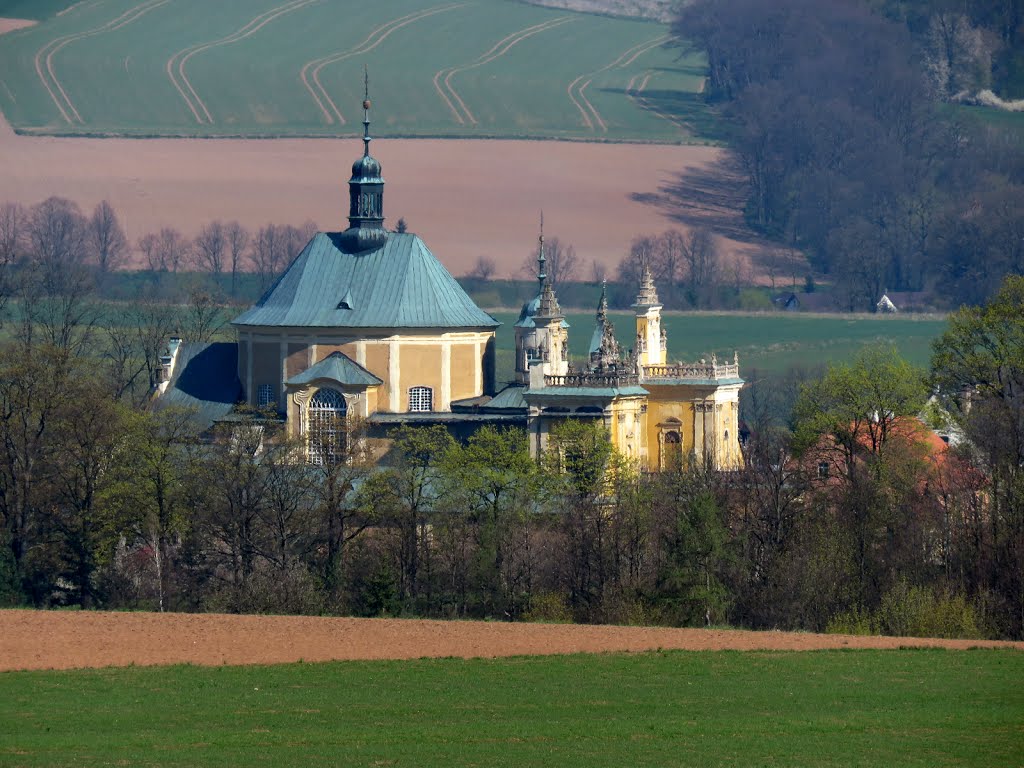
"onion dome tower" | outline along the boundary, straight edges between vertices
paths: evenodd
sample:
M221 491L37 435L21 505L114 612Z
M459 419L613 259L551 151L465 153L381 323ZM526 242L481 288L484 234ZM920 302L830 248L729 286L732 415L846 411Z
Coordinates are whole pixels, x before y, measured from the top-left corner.
M370 155L369 148L371 141L369 111L371 104L368 91L368 73L364 72L364 133L363 137L364 149L363 155L352 165L352 175L349 181L349 228L341 234L341 246L349 252L360 252L378 248L384 244L387 238L387 233L383 226L383 188L384 184L380 163Z

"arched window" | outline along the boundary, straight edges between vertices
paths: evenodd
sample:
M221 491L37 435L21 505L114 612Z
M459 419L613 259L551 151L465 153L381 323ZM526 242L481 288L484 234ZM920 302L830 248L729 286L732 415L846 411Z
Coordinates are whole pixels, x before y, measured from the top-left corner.
M432 388L424 386L416 386L409 389L409 412L429 412L433 410L432 405Z
M307 407L308 451L310 462L319 465L329 465L340 461L344 453L346 403L342 394L335 389L321 388L312 397Z
M675 431L670 431L665 434L664 441L665 456L663 458L663 462L665 469L672 470L679 470L682 465L682 450L681 437L679 433Z

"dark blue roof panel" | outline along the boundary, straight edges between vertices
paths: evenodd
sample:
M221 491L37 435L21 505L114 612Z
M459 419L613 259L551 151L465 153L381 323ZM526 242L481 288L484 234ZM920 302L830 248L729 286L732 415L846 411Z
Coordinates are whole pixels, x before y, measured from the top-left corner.
M237 344L231 342L202 343L182 343L178 350L173 375L165 392L154 401L154 406L160 408L175 406L196 409L198 422L202 422L204 428L231 412L242 396L242 388L237 375Z

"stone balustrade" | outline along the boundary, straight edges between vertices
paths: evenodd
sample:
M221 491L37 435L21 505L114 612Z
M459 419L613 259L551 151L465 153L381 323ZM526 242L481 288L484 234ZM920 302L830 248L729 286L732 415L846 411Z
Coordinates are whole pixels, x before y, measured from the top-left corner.
M582 373L573 373L565 375L548 375L544 376L545 386L552 387L577 387L608 388L638 385L639 381L639 376L635 374L620 373L616 374Z
M651 365L643 367L645 379L674 379L678 380L693 379L716 379L739 378L739 365L735 363L725 364L703 363L678 363L665 365Z

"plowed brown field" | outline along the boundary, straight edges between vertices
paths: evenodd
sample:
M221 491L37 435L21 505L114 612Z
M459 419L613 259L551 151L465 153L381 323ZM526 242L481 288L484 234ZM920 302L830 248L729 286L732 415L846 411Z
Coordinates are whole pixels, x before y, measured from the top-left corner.
M516 275L535 245L540 211L544 209L547 233L574 245L582 264L580 279L590 279L592 261L607 266L611 275L635 236L706 221L719 236L723 254L748 265L766 251L742 224L742 184L728 176L721 183L715 170L725 151L715 147L580 143L547 141L402 140L385 138L372 144L386 177L385 206L388 227L402 216L453 274L466 274L482 255L496 261L499 276ZM88 212L104 198L112 202L132 242L167 225L192 236L210 219L237 220L253 230L269 222L298 225L310 219L329 232L347 226L349 164L362 152L358 139L151 139L28 137L15 134L0 115L0 202L36 203L53 194L70 198ZM678 192L684 173L716 179L712 189Z
M305 617L0 610L0 670L73 668L186 663L203 665L280 663L306 661L440 657L488 657L665 649L706 650L799 650L936 646L954 649L977 647L1008 647L1024 650L1024 643L804 634L800 633L596 626Z

